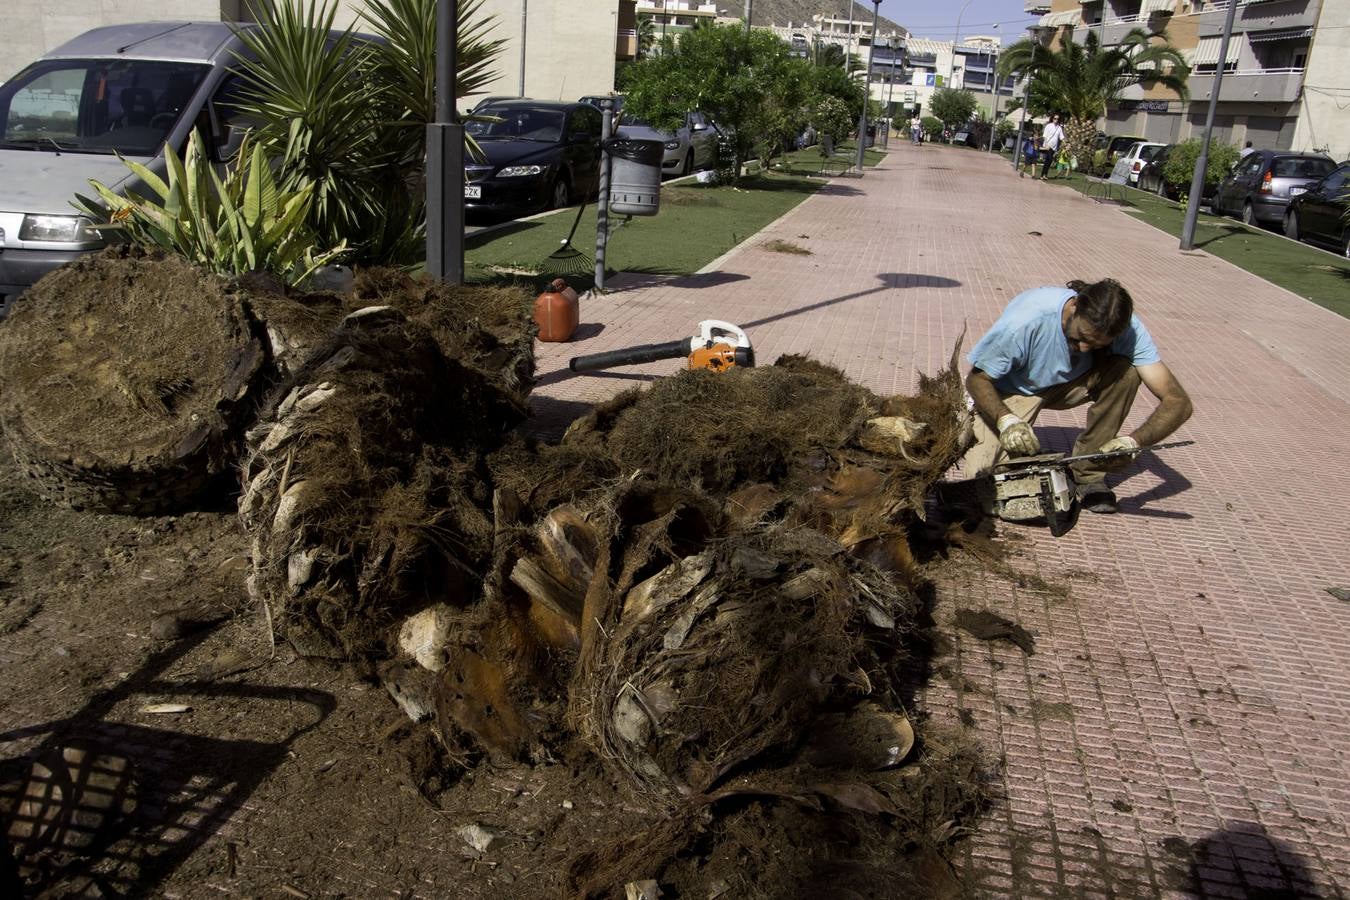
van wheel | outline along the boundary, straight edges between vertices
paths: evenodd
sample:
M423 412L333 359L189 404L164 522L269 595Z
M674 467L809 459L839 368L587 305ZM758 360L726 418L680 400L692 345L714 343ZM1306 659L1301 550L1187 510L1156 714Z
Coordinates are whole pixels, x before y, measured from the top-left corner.
M1241 220L1244 224L1253 226L1257 225L1255 217L1253 205L1250 201L1246 201L1243 206L1241 216Z
M1297 211L1291 211L1287 213L1284 222L1284 233L1286 237L1296 241L1300 240L1300 233L1298 215Z
M551 199L550 208L559 209L566 207L569 203L570 197L570 192L568 184L564 177L560 176L554 182L551 192Z

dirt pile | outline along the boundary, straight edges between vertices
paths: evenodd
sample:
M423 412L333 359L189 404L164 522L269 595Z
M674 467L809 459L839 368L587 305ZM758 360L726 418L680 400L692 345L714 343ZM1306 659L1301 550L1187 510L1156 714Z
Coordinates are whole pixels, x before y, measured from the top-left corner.
M43 496L73 507L136 513L162 512L181 506L234 464L240 430L255 404L265 374L266 352L251 328L243 296L220 280L177 258L121 247L79 260L43 278L18 304L0 334L0 425L17 460Z

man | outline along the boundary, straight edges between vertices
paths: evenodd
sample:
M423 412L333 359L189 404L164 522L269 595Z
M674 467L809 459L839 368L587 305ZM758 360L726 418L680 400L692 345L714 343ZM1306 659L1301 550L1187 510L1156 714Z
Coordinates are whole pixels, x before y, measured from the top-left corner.
M1244 146L1240 153L1240 160L1245 158L1249 154L1256 152L1255 148L1253 146L1253 142L1249 140L1245 142Z
M974 367L965 382L977 414L974 423L976 443L965 456L962 470L970 478L987 473L1002 456L1035 455L1041 448L1032 426L1040 409L1068 409L1089 403L1086 427L1074 444L1073 455L1135 449L1162 441L1189 419L1193 408L1187 393L1160 358L1152 338L1133 311L1133 299L1116 280L1107 279L1091 284L1073 280L1066 288L1042 287L1015 296L997 322L968 355ZM1117 461L1073 464L1072 468L1083 508L1100 513L1115 513L1118 501L1105 482L1106 471L1123 466L1132 456ZM1128 435L1118 434L1141 383L1160 401L1146 421Z
M1065 133L1060 124L1060 119L1058 115L1053 115L1050 122L1043 130L1041 143L1044 160L1040 177L1043 180L1047 178L1049 171L1057 156L1061 145L1065 138Z
M916 112L910 120L911 141L916 145L922 143L922 126L920 117Z

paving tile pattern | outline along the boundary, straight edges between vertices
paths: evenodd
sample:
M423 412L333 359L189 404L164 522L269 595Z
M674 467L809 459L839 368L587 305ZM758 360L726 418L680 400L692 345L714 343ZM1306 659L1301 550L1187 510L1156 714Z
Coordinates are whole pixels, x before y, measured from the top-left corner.
M916 372L939 369L964 331L967 349L1015 294L1028 287L1111 276L1125 283L1168 362L1195 400L1196 414L1178 435L1197 444L1144 460L1123 476L1120 516L1088 516L1063 539L1029 528L1007 528L1023 542L1014 566L1070 587L1070 598L977 572L951 576L936 616L948 621L955 606L987 607L1018 621L1038 636L1030 657L1010 645L958 640L958 667L967 690L937 680L923 700L935 712L965 708L992 755L1004 758L999 799L970 843L966 864L978 891L989 896L1253 896L1342 896L1350 882L1350 671L1346 668L1350 607L1324 591L1350 579L1350 323L1205 253L1182 254L1173 239L1113 207L1016 175L986 154L903 144L863 179L839 179L698 276L615 281L622 290L584 303L582 340L539 347L538 431L552 436L588 404L681 367L675 361L582 376L566 370L569 356L689 336L702 318L724 319L746 326L764 363L784 353L810 353L881 393L913 390ZM1082 411L1045 414L1037 428L1044 444L1066 450L1082 420ZM810 248L809 257L771 252L761 246L775 238ZM1154 405L1145 393L1132 416L1140 421Z

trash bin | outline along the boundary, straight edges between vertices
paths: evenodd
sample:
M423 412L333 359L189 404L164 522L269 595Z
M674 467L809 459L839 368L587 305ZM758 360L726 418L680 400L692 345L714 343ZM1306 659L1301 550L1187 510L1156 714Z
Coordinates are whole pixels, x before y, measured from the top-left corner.
M662 141L638 139L613 139L606 145L611 157L609 203L611 212L625 215L652 216L658 213L660 198L661 170L664 148Z

